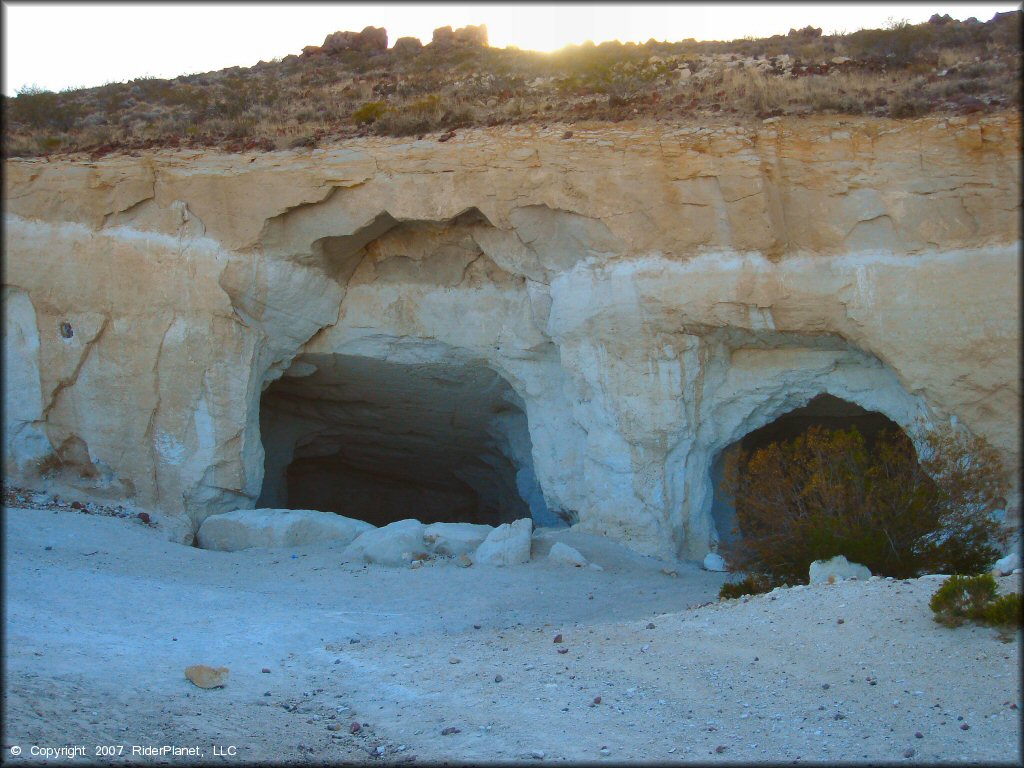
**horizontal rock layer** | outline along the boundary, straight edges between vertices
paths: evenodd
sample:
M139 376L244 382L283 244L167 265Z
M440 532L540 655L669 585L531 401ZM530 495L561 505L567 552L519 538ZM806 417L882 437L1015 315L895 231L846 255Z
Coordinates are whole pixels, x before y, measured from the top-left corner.
M447 142L365 138L331 150L238 155L177 151L89 160L6 160L5 478L118 496L188 517L196 528L208 514L255 506L286 507L290 498L382 524L401 517L498 525L529 514L539 526L563 521L625 540L642 552L702 558L719 536L711 514L715 458L743 436L825 392L884 415L913 433L923 425L952 419L995 443L1012 471L1019 467L1019 119L1007 116L907 121L842 118L785 119L761 125L575 127L572 136L537 128L466 131ZM1019 492L1007 499L1014 524Z

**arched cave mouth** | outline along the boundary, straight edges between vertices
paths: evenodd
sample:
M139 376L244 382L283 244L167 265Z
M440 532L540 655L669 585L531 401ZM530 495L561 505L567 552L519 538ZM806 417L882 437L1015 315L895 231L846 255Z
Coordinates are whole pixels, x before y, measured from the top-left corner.
M402 363L366 357L333 354L303 355L261 395L260 423L265 457L265 478L257 507L327 510L379 526L412 517L423 522L468 522L494 525L531 516L537 525L558 525L558 519L549 513L533 469L531 444L523 403L506 380L482 362L442 362Z
M712 518L717 531L720 544L727 544L742 538L742 531L736 530L736 513L732 501L721 490L725 464L729 457L741 450L751 453L772 443L791 441L815 425L831 431L856 428L864 438L868 449L883 431L904 433L899 425L879 412L867 410L855 404L828 394L822 394L815 397L804 406L785 413L768 424L750 432L721 451L714 461L711 472L713 488Z

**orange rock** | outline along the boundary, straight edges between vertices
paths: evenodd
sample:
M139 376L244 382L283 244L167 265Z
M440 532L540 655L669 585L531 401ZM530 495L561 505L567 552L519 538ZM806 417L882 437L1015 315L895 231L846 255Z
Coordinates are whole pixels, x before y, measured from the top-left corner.
M185 677L198 687L206 689L224 687L227 681L229 670L227 667L221 667L215 668L205 665L191 665L185 669Z

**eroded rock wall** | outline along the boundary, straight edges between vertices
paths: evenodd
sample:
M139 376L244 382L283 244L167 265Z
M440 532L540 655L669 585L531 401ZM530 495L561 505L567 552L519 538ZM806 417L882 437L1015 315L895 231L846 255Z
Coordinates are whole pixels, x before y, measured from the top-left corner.
M249 506L281 484L280 472L322 432L338 445L358 446L368 433L401 435L402 451L421 444L424 461L466 454L459 476L467 489L498 506L514 492L538 516L614 536L645 552L701 558L717 536L712 519L712 464L725 447L824 391L884 415L913 432L916 423L955 419L994 442L1015 474L1019 464L1019 119L1015 116L906 121L826 118L788 119L752 126L575 128L573 137L535 128L467 131L448 142L363 139L332 150L235 155L176 150L98 160L5 162L5 477L34 487L46 483L119 496L186 516L194 527L210 514ZM338 387L354 387L338 360L381 360L398 380L434 365L450 372L415 393L466 381L485 368L509 387L509 405L470 417L455 396L437 418L452 427L400 430L401 385L379 381L326 406L299 388L320 430L287 420L265 460L260 414L278 378L335 375ZM1018 489L1008 501L1015 520Z

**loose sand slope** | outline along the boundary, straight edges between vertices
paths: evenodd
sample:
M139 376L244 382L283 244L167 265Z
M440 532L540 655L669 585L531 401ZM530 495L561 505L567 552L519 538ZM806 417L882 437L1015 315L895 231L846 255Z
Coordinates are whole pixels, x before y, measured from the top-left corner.
M610 542L566 531L557 535L605 568L601 572L553 565L543 556L553 539L536 542L533 563L506 569L433 564L413 571L342 563L340 548L324 545L293 550L205 551L168 543L162 532L125 520L58 511L8 509L6 515L5 608L5 711L3 758L15 763L10 749L62 745L125 745L124 761L134 745L198 746L208 761L404 761L544 759L694 761L875 760L939 761L1018 762L1020 732L1019 640L1004 644L990 628L943 629L932 621L927 602L939 579L863 582L783 591L774 595L693 608L714 598L724 577L679 563L677 579L660 572L667 563L634 555ZM231 668L227 688L201 691L183 678L183 669L194 662ZM213 757L213 747L238 749L235 757ZM1005 578L1000 589L1017 589L1016 578Z

